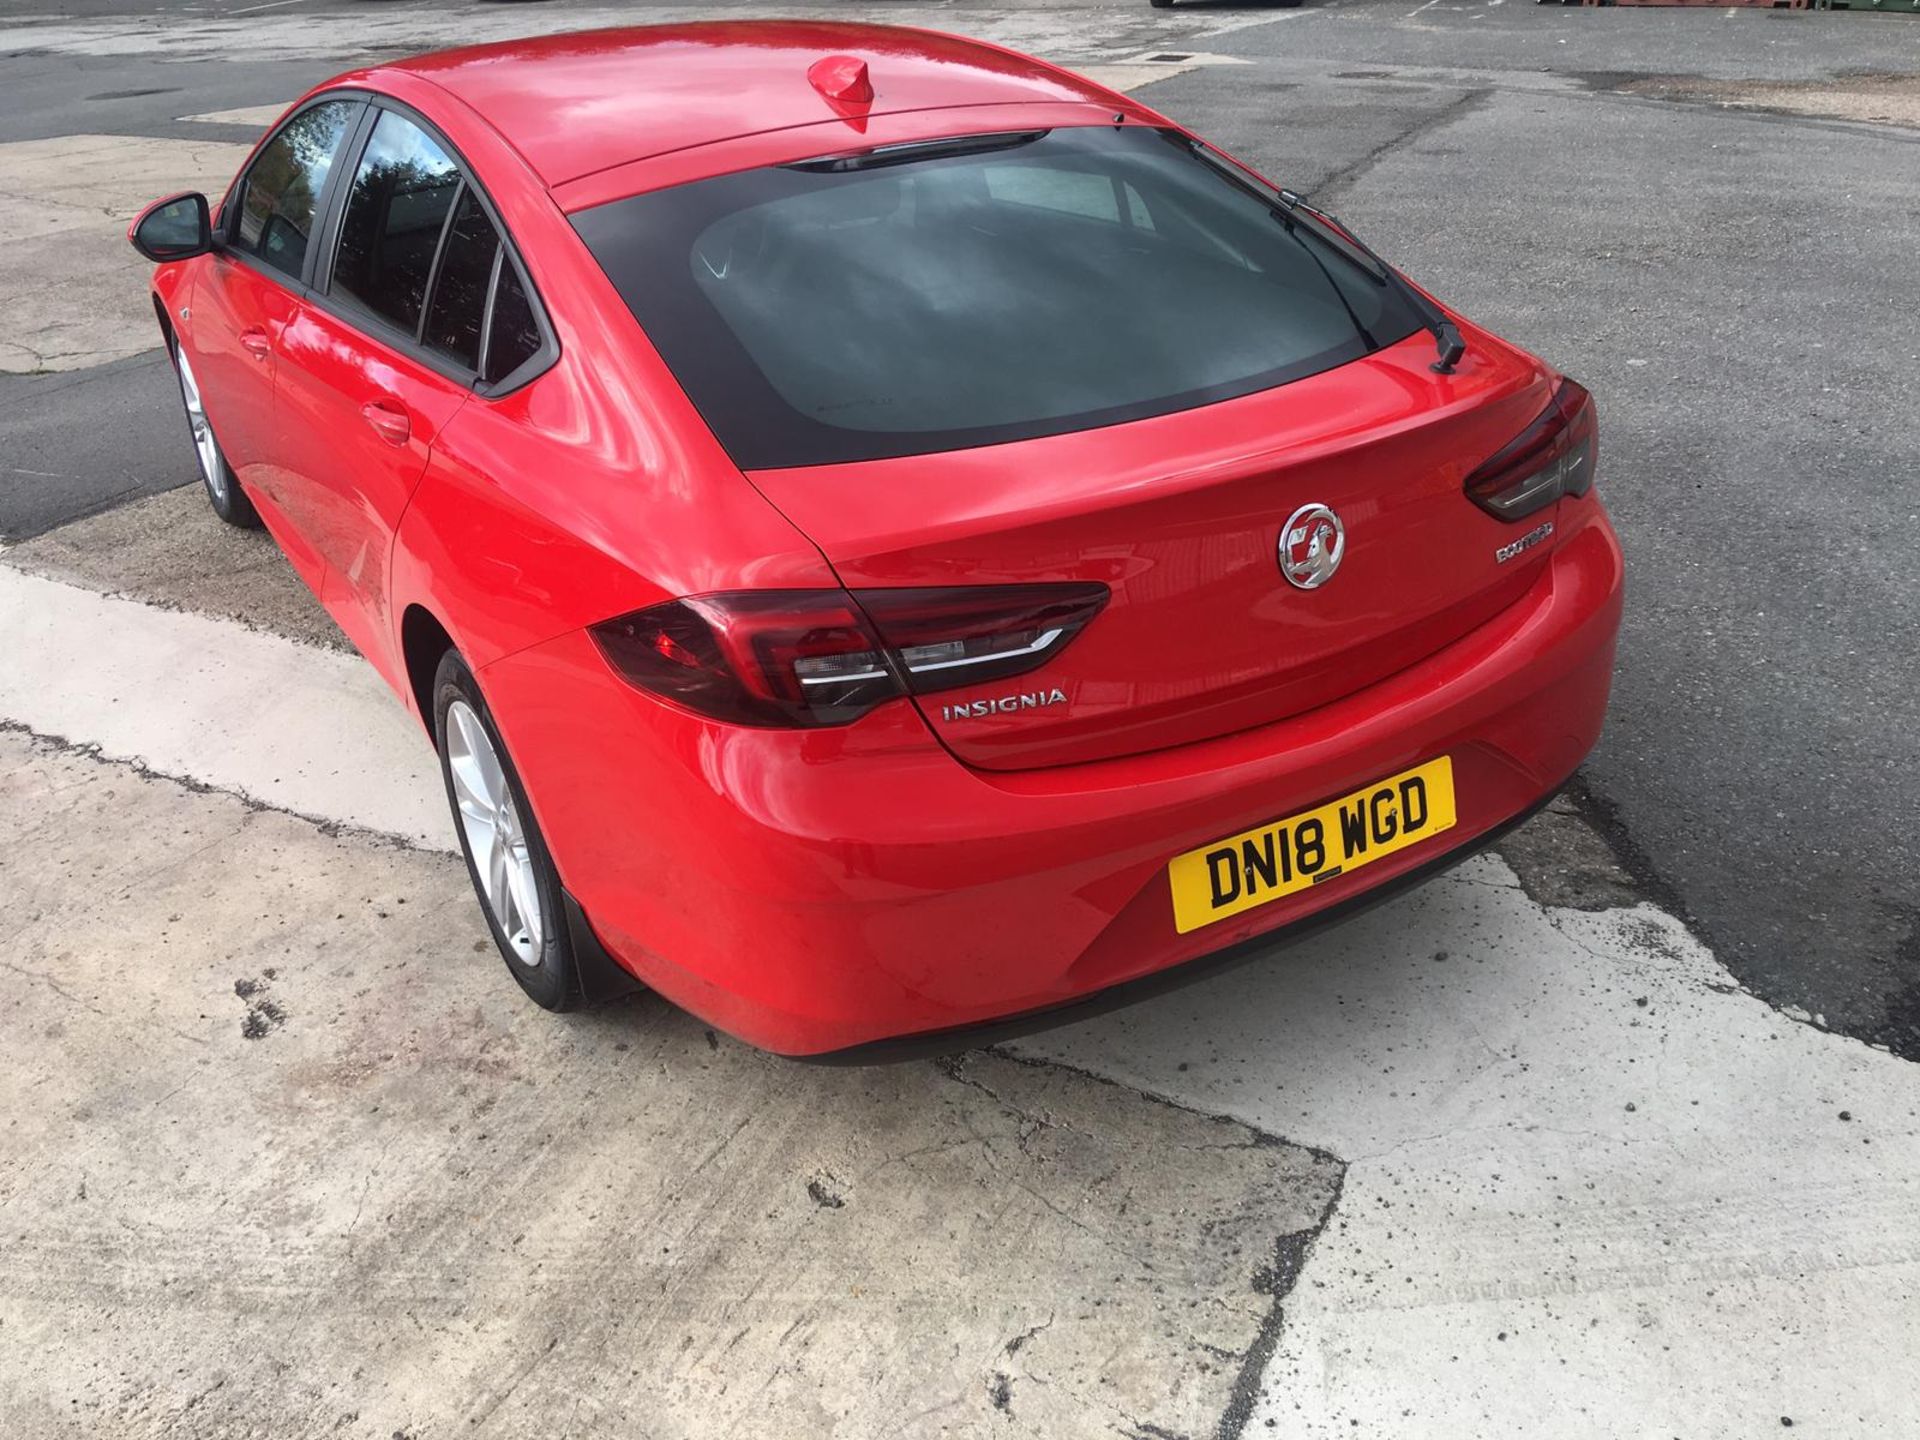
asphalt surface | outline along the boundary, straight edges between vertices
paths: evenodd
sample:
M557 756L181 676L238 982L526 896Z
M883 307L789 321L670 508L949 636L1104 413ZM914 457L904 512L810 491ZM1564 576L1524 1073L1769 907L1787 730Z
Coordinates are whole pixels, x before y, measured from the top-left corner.
M0 376L0 536L13 540L35 535L80 517L192 481L196 475L191 454L158 464L151 439L179 398L172 372L159 351L95 368L47 375Z
M1603 411L1602 486L1627 544L1632 588L1610 729L1582 777L1592 812L1642 885L1687 919L1748 987L1774 1005L1920 1058L1920 582L1912 564L1920 439L1909 422L1920 281L1910 248L1920 209L1920 130L1746 111L1617 93L1646 77L1806 82L1843 89L1859 73L1920 72L1920 24L1908 17L1844 12L1579 10L1521 4L1370 3L1310 7L1266 22L1210 36L1205 49L1249 61L1177 73L1144 92L1145 98L1345 215L1386 254L1468 313L1586 381ZM176 455L152 439L178 423L164 369L145 358L69 375L0 377L0 535L11 539L183 482L191 476L184 445ZM273 13L309 16L337 36L336 54L176 60L100 46L101 54L0 54L0 143L83 129L94 133L182 134L179 115L283 99L351 62L359 24L402 24L410 7L300 0ZM1023 6L1036 12L1102 11L1116 41L1178 45L1199 21L1272 19L1265 6L1188 4L1150 13L1142 2ZM169 15L230 20L240 37L251 6L223 3L169 9ZM148 3L75 4L66 13L86 17L153 16ZM899 19L938 26L950 6L899 4ZM245 131L199 125L192 133L238 139ZM539 8L543 26L576 7Z

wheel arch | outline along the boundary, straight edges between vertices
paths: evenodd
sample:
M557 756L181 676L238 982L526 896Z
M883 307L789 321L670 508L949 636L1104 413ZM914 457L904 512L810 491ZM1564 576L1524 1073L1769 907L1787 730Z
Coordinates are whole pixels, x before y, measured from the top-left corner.
M171 354L177 342L174 330L164 302L157 293L150 292L150 299L153 305L166 349Z
M425 605L415 602L404 608L401 625L401 648L409 694L415 705L419 718L431 737L435 730L433 689L436 672L441 659L447 652L459 649L446 627Z

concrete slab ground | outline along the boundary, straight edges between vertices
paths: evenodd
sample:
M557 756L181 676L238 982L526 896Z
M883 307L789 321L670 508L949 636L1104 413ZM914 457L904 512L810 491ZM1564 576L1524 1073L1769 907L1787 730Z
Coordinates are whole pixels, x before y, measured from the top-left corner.
M197 614L165 610L31 576L0 565L0 633L7 635L8 663L0 671L0 717L42 735L63 737L168 775L210 784L267 805L420 844L450 845L444 796L429 740L398 700L356 655L308 647Z
M150 268L124 241L125 225L151 200L186 189L219 193L237 170L248 147L224 143L84 134L0 144L0 245L7 247L8 264L0 281L0 372L33 373L76 369L138 354L159 345L159 331L142 283Z
M1782 1016L1749 994L1670 916L1647 904L1589 913L1536 904L1504 864L1486 859L1303 950L1168 1000L1017 1046L1323 1148L1348 1164L1341 1201L1294 1298L1256 1418L1291 1436L1754 1436L1792 1422L1820 1435L1906 1436L1920 1431L1920 1076L1910 1062Z
M1283 1276L1333 1204L1342 1168L1327 1156L1070 1071L991 1056L863 1071L801 1068L740 1047L649 1000L564 1022L532 1009L501 980L462 867L449 857L382 848L9 731L0 734L0 888L15 916L0 1023L0 1333L0 1409L10 1436L675 1435L1094 1435L1206 1433L1273 1346Z

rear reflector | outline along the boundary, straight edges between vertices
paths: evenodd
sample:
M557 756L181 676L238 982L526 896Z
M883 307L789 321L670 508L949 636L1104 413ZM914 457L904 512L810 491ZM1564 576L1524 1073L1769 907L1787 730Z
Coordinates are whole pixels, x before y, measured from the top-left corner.
M1465 487L1469 497L1498 518L1511 521L1526 517L1565 495L1583 495L1592 487L1597 457L1597 413L1590 394L1576 382L1563 379L1546 409L1518 436L1470 475Z
M1110 595L1105 585L1072 583L989 587L731 592L671 601L592 627L591 634L610 664L627 682L716 720L762 727L814 727L848 723L889 699L999 680L1037 668L1058 653L1104 606Z

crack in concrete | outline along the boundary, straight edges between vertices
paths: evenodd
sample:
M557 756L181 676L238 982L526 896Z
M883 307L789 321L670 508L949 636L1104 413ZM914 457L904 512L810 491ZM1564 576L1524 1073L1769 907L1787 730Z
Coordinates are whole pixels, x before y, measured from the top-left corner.
M68 1003L97 1016L105 1016L108 1012L92 1002L69 991L48 973L29 969L10 962L0 961L0 969L41 984ZM158 1025L164 1032L203 1048L207 1043L206 1039L166 1025Z
M1273 1262L1254 1275L1254 1287L1272 1296L1272 1303L1254 1342L1242 1358L1226 1408L1215 1431L1215 1440L1241 1440L1263 1390L1263 1381L1285 1327L1285 1303L1299 1279L1314 1245L1327 1226L1340 1201L1347 1173L1344 1164L1335 1176L1331 1194L1313 1225L1276 1238Z
M43 984L55 994L68 1003L84 1009L96 1015L106 1014L100 1007L68 991L48 973L28 969L10 962L0 961L0 968L23 978Z
M98 743L75 741L61 735L44 732L17 720L0 718L0 734L18 734L36 746L90 760L102 766L126 770L143 780L170 784L197 795L219 796L234 800L252 813L283 816L305 823L330 839L354 840L377 847L430 856L456 856L451 846L444 849L421 844L397 834L367 828L271 804L244 790L214 785L191 776L155 769L140 758L108 754Z
M1023 1346L1040 1334L1051 1328L1055 1319L1055 1314L1050 1313L1046 1321L1031 1327L1009 1340L1003 1348L1003 1354L1010 1357L1018 1353Z
M1285 1302L1296 1285L1312 1249L1338 1207L1350 1163L1324 1149L1283 1138L1236 1116L1198 1110L1154 1091L1130 1085L1062 1061L1025 1056L992 1046L981 1052L1022 1066L1074 1075L1165 1107L1245 1130L1254 1138L1246 1143L1256 1147L1285 1146L1305 1152L1335 1167L1331 1194L1312 1225L1276 1237L1272 1259L1255 1271L1251 1281L1255 1291L1270 1297L1269 1308L1250 1347L1236 1358L1239 1363L1227 1404L1214 1431L1212 1440L1241 1440L1262 1392L1264 1377L1285 1328ZM965 1055L938 1059L932 1063L949 1078L985 1094L1015 1119L1063 1128L1052 1116L1036 1115L1004 1098L984 1083L965 1073ZM1187 1440L1136 1419L1130 1433L1144 1440Z

